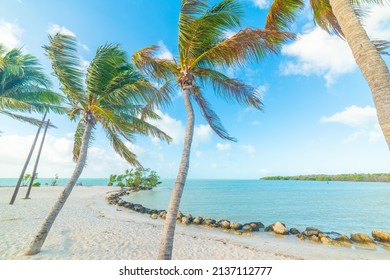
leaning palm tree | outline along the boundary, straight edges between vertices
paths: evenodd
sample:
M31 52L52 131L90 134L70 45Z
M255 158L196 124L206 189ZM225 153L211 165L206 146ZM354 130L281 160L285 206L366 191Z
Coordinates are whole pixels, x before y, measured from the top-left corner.
M27 54L23 54L22 49L13 49L7 52L4 46L0 44L0 114L6 115L14 119L30 123L39 126L42 122L38 119L18 114L21 113L30 113L34 112L43 113L49 111L53 111L56 113L64 113L60 106L62 99L60 95L49 90L51 85L50 81L44 74L38 61L34 56Z
M88 148L93 138L93 131L97 124L101 125L115 151L129 163L136 166L140 166L135 154L128 149L122 139L132 142L136 134L149 135L170 141L170 137L160 130L147 122L145 118L157 119L158 117L154 112L143 107L154 88L127 60L126 54L118 45L106 44L98 48L95 56L88 67L84 85L82 69L76 51L77 44L74 38L58 33L53 37L49 37L50 44L44 47L47 55L51 61L53 69L71 106L68 113L71 120L79 119L74 136L73 158L77 162L74 171L64 190L52 208L38 233L31 244L26 254L31 255L39 252L57 216L65 203L83 170L86 163ZM141 115L145 117L141 119Z
M133 55L133 63L140 69L156 79L162 85L159 92L152 101L162 104L170 104L176 86L182 89L185 107L187 111L187 124L181 161L169 204L158 259L171 259L177 215L189 168L190 153L194 130L194 118L193 103L197 104L206 120L215 133L223 139L235 141L227 132L206 98L205 86L210 83L216 95L227 100L233 100L243 105L261 109L262 105L258 91L253 87L226 75L219 70L235 66L244 65L247 60L260 59L271 53L276 53L283 42L294 37L291 33L283 32L276 30L263 30L247 28L241 30L231 37L227 37L227 31L239 29L243 10L237 1L229 0L224 0L213 6L209 7L206 0L182 0L179 19L178 56L177 60L169 60L156 58L158 47L154 46L148 47L139 51ZM274 20L281 21L281 17Z
M310 4L313 14L315 23L321 28L329 33L334 33L346 40L352 52L356 62L368 84L371 90L376 109L380 127L383 133L389 149L390 149L390 75L388 67L380 54L388 44L388 42L371 40L368 36L359 19L361 15L359 11L360 4L379 4L390 3L390 0L310 0ZM271 9L279 6L279 10L285 9L288 3L293 4L300 1L294 0L274 0ZM290 17L296 14L291 12Z

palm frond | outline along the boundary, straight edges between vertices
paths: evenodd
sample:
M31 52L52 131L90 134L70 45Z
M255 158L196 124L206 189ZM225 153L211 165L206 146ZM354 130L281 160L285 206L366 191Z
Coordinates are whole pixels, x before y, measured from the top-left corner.
M274 0L269 10L265 26L266 29L284 31L288 30L294 21L299 12L304 6L304 2L301 0Z
M263 104L260 99L260 94L257 89L238 80L230 78L219 72L211 69L203 68L194 69L194 74L203 81L211 82L215 93L223 98L228 101L233 99L242 105L249 106L256 108L261 110Z
M238 1L232 0L224 0L211 7L196 19L186 25L181 26L179 33L183 32L190 35L186 39L181 42L179 50L180 56L183 60L181 63L186 63L196 58L226 37L225 33L231 29L239 28L242 15L242 7ZM181 66L183 69L183 64Z
M382 55L390 55L390 54L387 50L390 46L390 42L386 40L374 40L372 41L378 52Z
M15 110L23 112L32 112L34 106L26 102L22 101L12 98L5 96L0 96L0 111L5 110Z
M114 80L118 79L118 75L125 73L127 69L123 69L130 67L127 62L127 59L125 51L121 50L117 44L105 44L97 49L96 55L91 62L89 67L87 71L86 80L88 96L88 101L91 105L91 99L96 99L105 94L112 91L111 86Z
M243 65L248 60L254 60L258 61L263 58L272 53L277 53L283 43L295 37L295 35L291 33L274 30L263 30L246 28L238 32L233 36L224 40L199 56L198 58L191 63L191 67L197 65L211 67L219 66L226 67L237 65Z
M136 155L127 148L125 144L121 141L120 137L115 133L113 131L107 130L107 136L110 141L111 144L117 154L118 154L129 163L134 166L139 167L141 167L141 165L138 161Z
M26 122L35 126L40 126L41 124L45 125L47 122L48 121L44 121L42 124L42 120L34 118L21 115L12 113L6 111L0 110L0 114L3 114L12 118L19 121ZM49 127L52 128L57 128L56 126L51 123L49 123Z
M132 59L133 64L142 72L146 73L146 74L159 82L164 80L173 78L178 72L178 68L175 62L170 60L155 58L159 50L159 46L149 46L138 51L133 54Z
M217 114L212 110L210 105L207 101L203 96L199 88L198 87L194 87L194 91L192 95L191 93L192 98L196 101L201 110L202 114L210 126L217 135L223 139L229 140L232 141L237 141L236 139L230 136L223 126Z
M310 0L310 5L312 9L315 23L322 29L329 33L334 33L338 36L343 38L344 36L340 26L334 14L331 6L329 2L329 0Z
M81 69L81 64L80 59L77 55L77 43L74 37L58 33L53 37L49 35L49 45L44 47L46 54L51 61L54 74L60 81L62 90L67 96L69 100L73 99L84 106L86 105L84 89L82 77L83 77L83 73Z

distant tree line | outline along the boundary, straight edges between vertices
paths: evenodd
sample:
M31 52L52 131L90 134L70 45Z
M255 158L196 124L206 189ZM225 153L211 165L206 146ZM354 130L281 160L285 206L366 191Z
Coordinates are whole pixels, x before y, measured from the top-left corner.
M322 174L316 175L310 175L288 176L271 176L260 178L260 180L293 180L316 181L345 181L368 182L390 182L390 173L384 173L362 174L355 173L353 174L349 174L327 175Z

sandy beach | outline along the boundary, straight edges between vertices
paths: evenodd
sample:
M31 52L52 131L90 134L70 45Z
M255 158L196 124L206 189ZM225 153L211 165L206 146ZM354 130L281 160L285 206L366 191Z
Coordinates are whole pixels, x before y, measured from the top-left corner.
M19 259L92 260L129 260L156 259L162 228L164 221L151 219L146 215L141 214L119 207L107 204L104 198L108 192L116 190L112 187L81 187L77 186L73 191L65 206L58 217L40 253L34 256L24 256L23 252L36 234L48 211L63 189L62 187L44 187L34 188L30 200L21 199L27 190L22 188L14 205L9 205L9 200L12 195L13 188L4 187L0 188L0 259L5 260ZM206 228L198 226L186 226L181 224L177 226L173 259L194 260L217 259L267 259L271 260L296 259L312 259L316 260L329 259L364 259L390 259L390 251L382 249L347 248L317 244L307 241L300 241L293 237L278 237L271 233L254 234L250 236L239 236L219 230Z

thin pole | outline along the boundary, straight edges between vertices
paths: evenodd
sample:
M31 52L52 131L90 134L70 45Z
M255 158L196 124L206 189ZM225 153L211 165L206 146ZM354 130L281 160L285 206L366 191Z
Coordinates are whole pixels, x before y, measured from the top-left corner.
M30 150L29 154L27 158L24 166L21 173L14 192L10 202L10 205L13 205L17 196L22 180L33 152L34 151L37 140L38 137L43 124L47 114L47 112L46 111L43 117L42 122L39 127L33 143Z
M26 194L25 199L29 199L29 197L33 183L33 182L35 178L38 165L39 162L42 149L45 139L46 134L50 121L50 119L48 119L41 142L38 152L38 153L34 167L32 175L28 189L27 193Z

